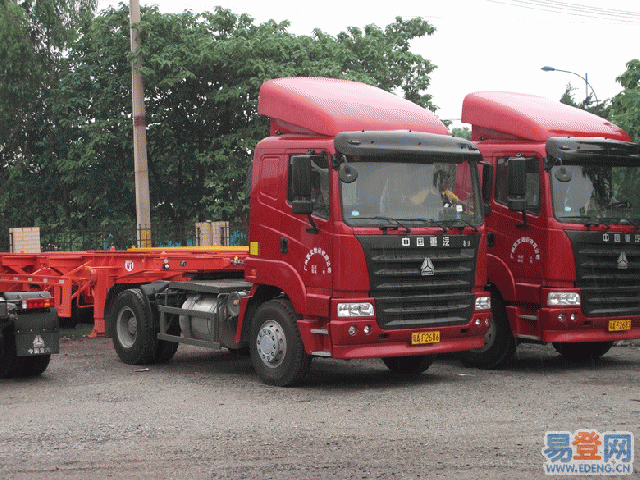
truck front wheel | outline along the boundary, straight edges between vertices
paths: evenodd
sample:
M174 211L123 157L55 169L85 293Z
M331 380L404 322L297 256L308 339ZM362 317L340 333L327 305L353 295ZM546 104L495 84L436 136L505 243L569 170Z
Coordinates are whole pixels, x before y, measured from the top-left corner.
M609 351L613 344L613 342L577 342L573 343L552 343L553 347L566 359L573 362L584 362L597 359Z
M306 352L297 325L298 315L289 301L282 299L275 299L265 303L258 308L252 322L250 352L251 360L256 372L265 383L277 386L286 386L293 385L304 377L310 368L311 358Z
M157 335L149 302L140 289L129 289L120 293L116 298L111 308L114 330L113 345L121 361L127 364L134 365L153 363L155 359L157 343Z
M517 345L516 340L512 333L508 319L504 302L500 296L496 294L492 294L491 301L492 305L493 321L485 337L485 345L483 348L467 351L460 354L464 363L468 365L483 369L495 369L499 368L508 362L515 353Z
M392 357L382 358L383 362L391 372L401 374L418 374L427 370L433 362L434 358L433 356L407 356L405 357Z

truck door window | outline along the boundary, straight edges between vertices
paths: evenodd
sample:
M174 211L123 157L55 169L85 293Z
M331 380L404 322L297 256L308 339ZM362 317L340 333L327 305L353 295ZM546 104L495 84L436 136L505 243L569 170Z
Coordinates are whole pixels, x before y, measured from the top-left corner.
M539 164L537 157L526 158L526 193L527 207L525 211L528 213L538 215L540 212L540 187ZM508 189L508 161L509 157L502 157L497 159L496 166L495 189L495 201L500 204L507 205Z
M329 219L329 178L328 161L325 156L323 161L314 157L311 162L311 197L314 207L312 214L320 218ZM292 191L291 187L292 183L291 161L289 161L289 167L288 182L289 186L288 199L290 203L292 199Z

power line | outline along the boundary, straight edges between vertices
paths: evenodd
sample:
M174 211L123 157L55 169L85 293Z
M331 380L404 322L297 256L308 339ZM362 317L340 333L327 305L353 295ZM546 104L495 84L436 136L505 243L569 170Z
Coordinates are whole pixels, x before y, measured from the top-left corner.
M623 10L602 8L551 0L485 0L488 2L497 4L506 5L533 10L540 10L557 14L563 14L612 22L631 23L640 23L640 13L631 11Z

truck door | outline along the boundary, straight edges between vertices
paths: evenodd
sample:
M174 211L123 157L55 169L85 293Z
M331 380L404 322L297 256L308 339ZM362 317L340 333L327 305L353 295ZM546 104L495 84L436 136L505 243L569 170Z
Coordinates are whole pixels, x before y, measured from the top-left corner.
M525 195L526 205L523 212L509 208L510 202L508 187L511 167L510 159L516 156L505 155L496 157L495 191L494 198L495 202L489 229L495 236L495 245L492 249L501 260L505 262L514 278L519 298L528 297L526 301L537 302L537 287L526 292L522 291L525 285L540 285L542 274L542 261L544 241L544 222L541 216L540 171L539 158L534 155L517 157L524 158L526 191Z
M333 256L332 251L330 212L331 196L330 176L333 172L329 165L329 157L323 154L319 155L309 155L311 169L310 173L311 201L313 205L313 211L310 215L298 214L292 214L291 219L283 224L283 231L288 243L288 260L298 273L307 289L317 295L325 294L329 297L332 284ZM292 158L297 155L291 154L289 158L289 187L288 200L290 205L294 201L292 187L294 179L293 175Z

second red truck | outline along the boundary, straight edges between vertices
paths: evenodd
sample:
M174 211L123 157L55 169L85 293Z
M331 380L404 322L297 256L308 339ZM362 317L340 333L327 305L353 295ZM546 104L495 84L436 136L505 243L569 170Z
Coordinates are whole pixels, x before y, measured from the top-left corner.
M542 97L504 92L477 92L467 96L463 102L462 121L472 125L472 141L479 147L495 181L484 190L487 207L486 223L488 234L488 275L494 318L484 348L463 354L468 362L484 368L495 368L505 364L514 353L519 341L549 342L566 358L579 361L597 358L607 352L614 341L640 338L640 149L625 132L598 116Z

